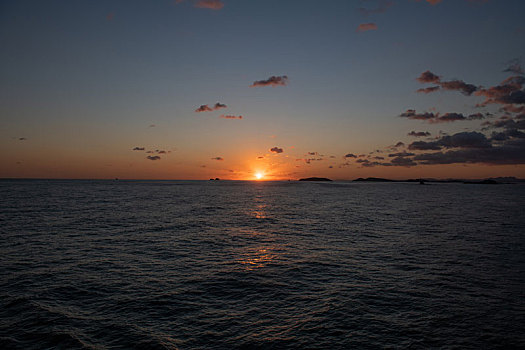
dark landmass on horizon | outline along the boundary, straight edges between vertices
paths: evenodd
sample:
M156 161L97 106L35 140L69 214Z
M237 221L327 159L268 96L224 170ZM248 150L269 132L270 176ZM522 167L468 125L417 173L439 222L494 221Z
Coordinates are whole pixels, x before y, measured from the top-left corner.
M319 177L311 177L307 178L302 178L297 181L334 181L332 180L327 178Z
M499 177L483 179L440 179L428 178L408 179L398 180L382 178L369 177L367 178L359 178L351 181L356 182L410 182L427 183L425 182L434 183L452 183L475 184L507 184L520 183L525 182L525 179L519 179L515 177Z

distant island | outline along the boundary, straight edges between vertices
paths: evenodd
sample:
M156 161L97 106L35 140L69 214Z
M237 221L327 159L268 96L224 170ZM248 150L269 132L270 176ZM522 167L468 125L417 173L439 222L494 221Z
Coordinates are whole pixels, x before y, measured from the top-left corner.
M310 177L308 178L302 178L298 180L300 181L332 181L331 179L318 177Z
M426 182L443 183L452 183L475 184L508 184L525 182L525 179L520 179L513 177L502 177L483 179L478 180L456 179L436 179L430 178L410 179L396 180L383 178L370 177L366 178L358 178L352 181L357 182L418 182L422 184Z

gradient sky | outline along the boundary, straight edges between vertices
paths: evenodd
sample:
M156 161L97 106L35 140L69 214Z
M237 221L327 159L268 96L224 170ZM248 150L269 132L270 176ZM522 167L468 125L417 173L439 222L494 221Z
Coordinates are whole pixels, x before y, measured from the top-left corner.
M522 69L525 52L524 0L376 0L287 1L277 0L93 1L0 1L0 177L47 178L201 179L252 179L258 171L267 179L295 179L308 176L323 176L339 179L373 176L396 178L436 177L479 178L494 176L525 176L525 80ZM431 133L420 136L408 136L410 131ZM434 92L416 92L434 86ZM214 109L216 103L227 107Z

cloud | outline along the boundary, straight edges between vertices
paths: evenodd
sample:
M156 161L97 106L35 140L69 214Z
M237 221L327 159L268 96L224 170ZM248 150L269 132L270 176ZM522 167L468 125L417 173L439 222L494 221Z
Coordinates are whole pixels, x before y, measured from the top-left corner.
M25 141L28 139L24 137L19 137L18 140L21 141Z
M147 156L146 158L153 161L158 160L162 159L161 158L160 156Z
M221 161L225 160L221 157L215 157L210 159L212 159L213 160Z
M488 88L479 89L474 95L483 96L487 99L478 106L485 106L489 104L501 104L506 105L505 107L511 110L514 104L525 104L525 91L521 89L525 83L525 77L521 76L511 76L498 85Z
M428 165L462 163L479 163L496 165L513 164L525 164L525 139L520 139L510 141L501 146L495 147L490 147L482 149L466 149L452 150L445 152L426 153L420 154L414 157L414 161L419 161L419 164Z
M439 85L420 89L416 92L429 93L437 91L441 88L445 90L456 90L466 95L470 95L478 89L475 85L469 84L464 82L460 80L442 81L441 77L427 70L420 75L416 80L421 83L431 83Z
M199 0L194 6L198 8L202 8L215 10L219 10L223 8L224 7L224 3L220 0Z
M356 31L359 32L363 32L367 31L376 30L378 29L377 25L374 23L363 23L358 26Z
M410 144L408 148L410 150L440 150L443 148L486 148L491 147L490 141L484 134L477 132L461 132L450 136L448 135L442 137L436 141L427 142L421 141L416 141Z
M441 82L438 84L445 90L456 90L466 95L470 95L478 89L475 85L470 84L463 82L465 81L457 80L451 80L453 81Z
M388 157L406 157L415 155L414 153L404 152L399 152L397 153L389 154ZM381 158L383 159L382 156Z
M418 132L414 131L412 131L407 134L409 136L418 137L422 137L431 136L431 133L426 131L422 131Z
M394 146L395 148L399 147L403 147L406 145L402 142L401 141L397 142Z
M432 124L440 123L444 123L457 121L476 120L483 119L484 115L480 113L477 113L466 116L460 113L446 113L442 115L439 113L428 112L422 113L417 113L414 109L410 109L399 115L402 117L413 120L420 120L425 121Z
M210 112L214 110L207 105L202 105L196 109L195 112L199 113L200 112Z
M384 0L379 2L378 6L375 8L368 9L363 7L358 8L358 9L363 15L367 16L373 14L377 14L386 12L386 11L395 4L393 3L395 2L391 1Z
M269 151L273 153L282 153L284 152L283 148L275 147L274 147L269 150Z
M510 62L509 63L509 67L502 71L505 72L509 72L517 75L521 75L525 74L524 70L522 68L520 63L518 59L515 59Z
M150 124L149 126L150 128L155 127L157 126L154 124Z
M440 77L436 75L428 70L424 72L416 79L416 80L420 82L421 83L436 83L440 82Z
M199 113L200 112L209 112L220 109L225 108L227 108L227 106L228 105L217 102L213 107L209 107L206 103L206 105L202 105L195 110L195 112Z
M343 158L345 159L350 158L357 158L357 157L356 155L352 153L350 153L346 154Z
M268 86L274 86L272 87L279 86L283 86L287 85L288 81L288 77L285 75L281 76L271 76L269 79L256 81L249 87Z
M241 115L237 116L231 115L220 115L219 118L228 119L243 119L243 116Z
M426 94L434 92L439 90L441 88L438 86L430 86L432 87L422 88L418 89L416 92L420 93L424 93Z
M441 2L443 1L441 0L427 0L425 1L432 5L436 5Z
M136 151L143 151L146 149L143 147L135 147L131 150Z

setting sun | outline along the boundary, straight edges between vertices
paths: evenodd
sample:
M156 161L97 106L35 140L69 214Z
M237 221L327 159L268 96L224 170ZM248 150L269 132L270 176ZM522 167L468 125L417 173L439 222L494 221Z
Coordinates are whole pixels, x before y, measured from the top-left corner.
M264 175L261 173L255 173L255 178L258 180L262 179Z

